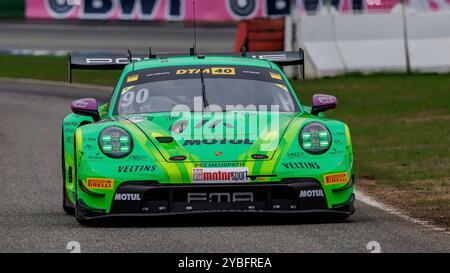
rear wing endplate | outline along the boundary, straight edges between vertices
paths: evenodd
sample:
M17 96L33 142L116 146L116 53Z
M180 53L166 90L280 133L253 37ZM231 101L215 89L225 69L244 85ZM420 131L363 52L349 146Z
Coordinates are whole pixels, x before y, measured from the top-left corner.
M300 72L303 79L304 77L304 52L300 47L298 51L278 51L256 52L246 52L244 48L243 48L240 53L230 52L232 53L215 53L195 54L192 48L190 54L168 53L162 53L152 54L150 49L148 54L137 53L139 54L132 54L128 50L128 54L112 53L84 53L68 54L68 76L69 82L72 82L72 69L93 70L122 70L126 65L135 61L140 61L150 59L159 58L161 59L170 57L195 55L200 56L228 56L243 57L267 60L272 62L281 67L288 66L299 65L301 68Z

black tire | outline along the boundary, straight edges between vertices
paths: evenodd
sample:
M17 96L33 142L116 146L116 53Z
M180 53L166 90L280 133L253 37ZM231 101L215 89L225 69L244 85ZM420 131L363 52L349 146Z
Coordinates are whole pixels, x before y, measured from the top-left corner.
M65 213L69 215L74 216L75 212L75 208L73 206L67 205L66 204L71 201L68 201L66 191L65 184L63 187L63 209Z
M82 216L80 207L78 202L78 198L76 197L75 213L75 217L78 223L82 225L88 225L88 221Z
M350 216L354 214L355 210L354 206L354 202L353 201L348 205L347 206L346 210L347 208L348 213L336 214L331 216L331 220L339 221L343 221L347 220Z
M73 180L75 184L75 195L74 214L75 218L79 224L84 225L88 225L89 221L84 218L82 214L82 210L79 203L77 193L78 179L77 170L76 165L77 167L76 156L76 150L77 152L76 145L76 141L74 138L74 171Z
M63 181L63 185L62 190L63 188L62 203L64 212L69 215L73 216L75 212L75 209L73 204L68 200L67 195L67 191L65 183L65 167L64 148L64 139L62 134L61 144L62 143L61 148L62 146L62 152L61 150L62 156L62 171Z

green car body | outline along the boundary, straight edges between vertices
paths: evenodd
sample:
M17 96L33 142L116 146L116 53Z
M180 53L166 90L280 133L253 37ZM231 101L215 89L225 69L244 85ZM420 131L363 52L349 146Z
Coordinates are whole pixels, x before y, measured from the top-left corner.
M283 71L273 62L242 57L212 56L185 56L141 61L126 65L109 102L98 106L98 116L71 113L64 118L62 126L64 192L64 207L67 212L75 211L77 219L82 222L108 217L149 216L189 213L218 213L222 212L243 213L330 213L344 218L353 213L354 186L352 145L348 126L343 122L326 118L320 113L312 113L312 107L301 104ZM236 113L204 111L174 114L170 112L144 113L122 115L115 112L119 98L125 91L126 82L136 80L136 73L153 69L185 69L202 67L200 74L192 70L196 77L202 77L213 68L234 68L238 69L245 67L277 74L274 81L279 81L290 94L296 104L294 112L249 112L240 115L245 122L255 115L264 116L268 121L277 120L276 132L256 132L253 139L248 138L251 132L237 133L237 139L223 138L223 132L209 132L196 139L177 139L172 129L188 116L187 123L204 128L221 122ZM246 169L246 182L235 183L228 181L223 183L211 182L195 183L192 172L197 168L212 168L217 171L224 168ZM319 153L310 153L304 149L301 138L308 138L310 134L301 134L301 130L308 124L318 124L326 127L329 134L323 145L328 147ZM108 155L110 136L100 136L103 131L111 127L123 130L130 136L117 139L126 156L112 157ZM262 145L270 141L273 149L261 149ZM188 204L184 193L193 190L189 197L192 204Z

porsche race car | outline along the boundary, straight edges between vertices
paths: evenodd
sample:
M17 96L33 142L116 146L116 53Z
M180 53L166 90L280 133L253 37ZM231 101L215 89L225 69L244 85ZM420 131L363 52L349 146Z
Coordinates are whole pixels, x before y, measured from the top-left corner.
M70 76L72 69L119 69L123 71L108 102L99 105L94 98L77 99L71 103L72 112L63 119L62 127L63 209L82 223L111 218L126 219L130 217L152 217L165 215L223 213L259 214L320 214L346 218L354 212L354 186L352 146L348 126L343 122L325 118L322 112L336 107L338 101L334 96L321 94L314 95L310 107L301 103L281 67L298 64L303 69L303 51L277 52L250 52L200 55L191 50L191 54L105 55L88 54L69 56Z

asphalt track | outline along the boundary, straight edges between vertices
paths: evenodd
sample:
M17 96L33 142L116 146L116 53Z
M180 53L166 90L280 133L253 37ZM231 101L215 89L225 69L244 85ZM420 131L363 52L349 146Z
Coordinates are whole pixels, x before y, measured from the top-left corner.
M127 49L134 51L147 51L150 45L155 52L189 52L189 48L193 46L193 28L185 26L179 23L163 24L150 23L142 24L119 23L115 24L108 23L96 24L89 23L67 24L62 22L56 23L41 22L32 24L24 22L0 22L0 50L21 50L25 49L32 50L57 51L119 51L123 52ZM201 26L197 28L197 47L199 51L211 51L222 52L232 50L235 34L235 27L213 25L213 26Z
M109 94L109 90L63 85L28 83L2 80L0 87L0 252L68 252L65 247L70 240L80 242L82 252L285 252L369 252L366 248L369 241L379 241L382 252L450 252L450 235L428 229L359 202L356 203L357 213L347 221L339 223L296 220L289 218L276 219L272 218L182 218L130 226L82 227L70 216L65 215L61 207L61 155L60 146L61 120L70 110L69 106L72 99L89 96L95 97L100 100L105 100Z

